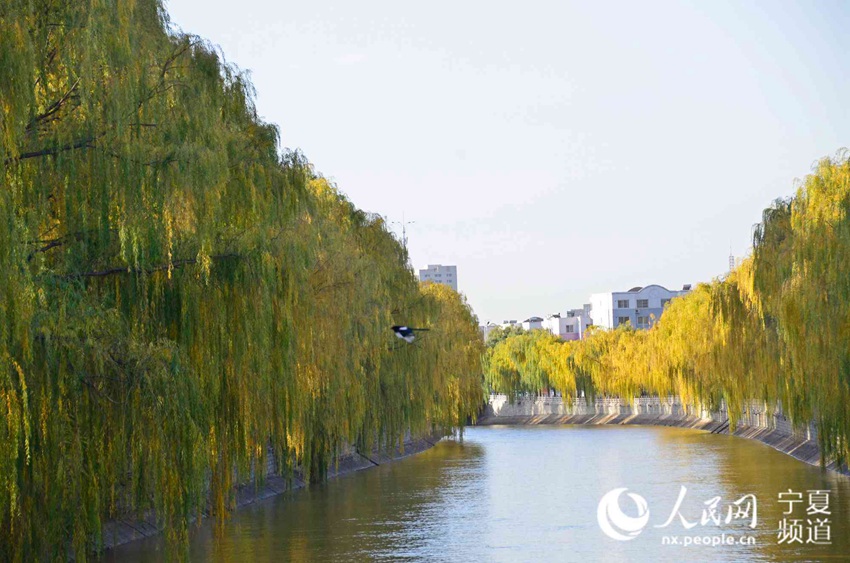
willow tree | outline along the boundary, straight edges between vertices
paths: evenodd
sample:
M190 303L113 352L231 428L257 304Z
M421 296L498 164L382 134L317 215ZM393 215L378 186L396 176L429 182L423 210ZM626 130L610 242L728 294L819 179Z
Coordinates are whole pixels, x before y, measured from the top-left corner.
M563 373L566 369L566 358L560 353L564 343L559 338L544 330L533 330L507 336L489 349L486 365L485 380L492 389L507 394L512 397L528 393L536 394L546 389L556 386L554 381L565 382ZM563 385L557 386L565 390Z
M235 483L263 475L271 451L280 471L299 470L317 480L346 444L396 443L407 431L451 427L474 413L481 395L474 320L451 296L437 302L415 283L404 251L379 218L360 212L317 174L300 154L280 151L278 130L257 117L250 82L200 38L170 32L167 15L157 0L10 0L0 5L0 281L0 515L0 560L83 558L101 543L102 524L110 518L155 513L174 546L185 546L188 522L208 509L221 518L233 504ZM443 333L471 340L396 350L388 327L407 318L441 324L440 314L461 326L445 325ZM451 378L434 370L452 366Z
M850 335L848 317L850 306L850 215L850 159L845 151L832 159L823 159L802 183L792 201L779 203L766 212L761 228L757 230L754 245L752 284L760 299L761 310L767 325L777 333L783 345L780 360L784 366L781 390L784 404L791 415L799 421L817 419L820 440L825 451L843 460L850 454Z
M420 414L411 418L410 425L412 429L430 430L434 428L443 432L461 431L468 420L474 421L485 397L481 371L484 346L478 326L478 321L465 297L443 284L425 282L420 287L424 308L421 319L430 329L421 340L422 350L419 357L423 363L421 368L423 374L432 374L431 377L418 377L419 388L408 387L408 396L415 400L415 411Z
M571 389L576 377L587 377L586 386L608 395L630 396L645 392L660 395L676 394L685 404L715 408L725 401L732 423L757 400L770 412L778 405L796 426L815 421L824 457L844 461L850 454L850 259L850 159L846 151L818 163L812 174L803 179L793 199L777 200L763 212L762 222L755 227L753 254L725 278L700 285L687 295L673 300L650 331L634 331L628 328L592 332L587 339L566 345L566 372L542 370L561 354L513 336L492 348L488 355L489 383L498 389L509 392L549 385L561 374L563 387Z
M6 3L1 36L17 43L3 45L2 85L15 85L3 94L3 184L0 212L2 281L4 325L0 357L5 366L2 392L9 406L4 444L4 482L3 551L12 558L48 557L69 547L81 558L97 539L103 518L127 509L155 507L173 538L185 536L187 516L202 509L206 474L227 475L220 489L229 484L231 462L245 471L257 445L268 439L267 419L238 412L253 403L243 394L252 375L270 378L273 357L286 351L239 356L247 340L275 330L286 332L286 317L275 327L249 313L283 293L283 248L273 242L287 230L303 182L299 162L284 162L277 154L277 131L256 119L249 84L197 38L168 36L158 3ZM248 361L257 371L238 371Z
M382 218L358 210L324 179L318 178L309 183L313 203L300 219L296 239L308 246L308 266L293 305L294 324L306 329L299 332L295 361L296 386L313 395L306 411L300 407L295 415L305 434L294 436L296 453L317 471L320 479L329 459L325 453L345 443L368 449L377 444L386 448L398 442L407 432L424 433L461 426L482 402L480 364L483 345L474 316L457 292L427 285L421 288L408 267L406 252L388 232ZM387 341L390 325L428 326L430 330L413 344ZM319 449L318 465L314 465L314 452L304 449L309 442Z

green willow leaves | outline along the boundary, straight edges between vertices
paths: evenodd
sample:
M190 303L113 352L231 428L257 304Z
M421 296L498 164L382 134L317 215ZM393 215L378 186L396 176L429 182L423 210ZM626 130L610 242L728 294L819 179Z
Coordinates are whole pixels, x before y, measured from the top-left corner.
M459 295L441 288L419 286L408 266L406 253L379 218L358 210L297 153L279 151L278 129L258 119L250 82L200 38L173 32L161 2L153 0L8 0L0 4L0 436L0 560L84 558L101 544L104 521L154 512L175 547L184 546L190 520L206 511L223 518L233 501L235 484L262 477L273 451L277 471L301 470L309 480L320 480L343 448L397 445L407 433L456 430L481 404L480 359L483 347L473 314ZM417 345L399 347L389 327L394 324L425 325L432 329Z

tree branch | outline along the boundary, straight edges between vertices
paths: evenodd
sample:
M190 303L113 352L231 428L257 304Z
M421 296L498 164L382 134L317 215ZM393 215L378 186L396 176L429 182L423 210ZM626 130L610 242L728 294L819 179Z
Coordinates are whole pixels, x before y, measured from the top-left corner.
M34 117L26 127L25 131L30 131L36 127L38 123L48 118L60 110L64 104L69 99L79 86L81 78L77 78L77 79L70 89L58 100L53 103L42 113Z
M98 138L104 136L105 132L97 135L88 137L68 144L57 147L52 147L30 152L22 153L15 157L9 157L4 161L4 165L8 165L14 162L32 158L47 156L52 156L66 151L75 150L82 148L96 148L92 143Z
M182 267L188 265L192 265L197 263L197 258L175 260L170 263L147 268L115 267L97 271L81 272L60 276L64 279L97 278L111 276L109 275L140 273L150 274L154 273ZM233 253L228 253L210 256L210 260L217 261L243 257L243 254Z
M146 95L139 99L136 105L135 111L130 112L129 118L149 101L158 95L171 89L175 84L166 84L166 75L172 68L177 59L198 43L195 41L189 41L176 49L167 57L160 68L159 79L158 83L148 91ZM4 166L22 160L47 156L52 156L63 152L85 148L94 148L93 142L107 134L106 130L95 135L57 147L51 147L22 153L15 157L7 158L4 162ZM32 125L56 112L67 100L78 86L80 79L78 78L72 88L59 100L50 106L45 112L38 116L26 127L30 131Z
M100 229L89 229L89 230L72 233L67 234L54 239L44 239L27 241L27 244L41 244L42 246L31 251L27 258L28 263L32 260L36 254L61 246L72 240L77 241L82 239L87 235L100 232ZM108 233L116 233L118 229L108 229Z

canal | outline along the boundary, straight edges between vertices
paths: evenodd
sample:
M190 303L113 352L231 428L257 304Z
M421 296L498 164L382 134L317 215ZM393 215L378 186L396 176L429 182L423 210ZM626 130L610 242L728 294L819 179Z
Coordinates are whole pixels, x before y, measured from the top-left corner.
M226 524L223 536L217 540L209 521L193 532L190 551L192 561L546 561L799 561L844 560L850 552L850 478L811 467L760 443L730 436L677 428L630 426L494 426L467 428L463 441L445 440L426 452L386 465L340 477L325 484L291 492L238 511ZM164 547L161 537L125 545L106 555L105 561L161 561ZM605 498L615 498L599 512L600 501L610 490L624 489ZM613 539L602 531L600 520L615 534L628 540Z

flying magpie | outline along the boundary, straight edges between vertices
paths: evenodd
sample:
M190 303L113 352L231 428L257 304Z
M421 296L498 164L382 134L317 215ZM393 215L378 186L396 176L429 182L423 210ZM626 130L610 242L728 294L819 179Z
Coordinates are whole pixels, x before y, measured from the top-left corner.
M414 332L427 331L430 329L424 328L411 328L411 327L395 325L391 327L397 337L404 340L409 343L413 343L415 336Z

